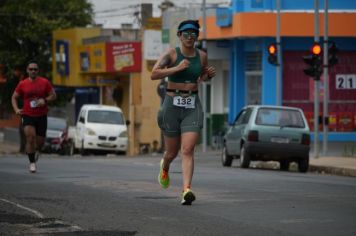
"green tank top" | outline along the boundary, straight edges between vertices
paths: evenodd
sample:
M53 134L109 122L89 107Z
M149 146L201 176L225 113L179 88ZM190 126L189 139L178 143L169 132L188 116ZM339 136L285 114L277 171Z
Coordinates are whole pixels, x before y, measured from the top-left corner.
M177 66L183 59L187 59L190 63L189 67L168 77L168 81L178 83L196 83L202 72L202 66L198 49L196 49L196 55L193 57L185 57L181 52L181 51L179 47L176 48L177 59L173 66Z

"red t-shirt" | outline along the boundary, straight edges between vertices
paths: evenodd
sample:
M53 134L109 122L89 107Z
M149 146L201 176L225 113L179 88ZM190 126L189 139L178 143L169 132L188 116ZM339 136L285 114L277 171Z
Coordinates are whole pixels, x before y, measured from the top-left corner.
M36 116L34 117L46 115L48 111L48 107L46 105L41 107L37 107L35 100L42 98L46 98L53 89L51 83L45 78L41 77L37 77L34 81L27 78L19 82L15 90L23 100L23 109L22 114L30 116Z

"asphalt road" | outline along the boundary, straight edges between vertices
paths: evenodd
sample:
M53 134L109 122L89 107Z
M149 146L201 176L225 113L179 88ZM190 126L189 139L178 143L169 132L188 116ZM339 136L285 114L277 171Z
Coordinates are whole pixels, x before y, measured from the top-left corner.
M356 235L356 183L355 178L335 176L261 169L255 168L241 169L234 163L232 168L222 167L218 155L197 155L193 187L198 199L190 206L180 206L181 184L180 158L176 159L171 168L171 187L166 190L160 188L157 182L160 156L127 157L123 156L115 157L86 156L64 157L51 155L42 156L38 164L39 173L29 174L26 158L17 156L0 156L0 235L170 235L352 235Z

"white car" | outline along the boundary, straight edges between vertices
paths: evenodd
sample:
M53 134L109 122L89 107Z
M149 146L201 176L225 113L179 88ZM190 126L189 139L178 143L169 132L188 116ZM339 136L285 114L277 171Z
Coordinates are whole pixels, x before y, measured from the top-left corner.
M127 152L128 146L127 124L124 116L120 108L114 106L102 105L83 105L80 111L76 125L75 144L75 148L79 150L82 155L84 155L91 151L98 150L125 154Z

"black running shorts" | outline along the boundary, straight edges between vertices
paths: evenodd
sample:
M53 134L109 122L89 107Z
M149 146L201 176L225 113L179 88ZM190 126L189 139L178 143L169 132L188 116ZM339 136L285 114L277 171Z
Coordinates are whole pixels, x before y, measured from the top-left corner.
M24 128L27 126L31 126L35 127L36 132L36 136L46 137L47 123L47 116L32 117L32 116L23 115L22 118L22 124Z

